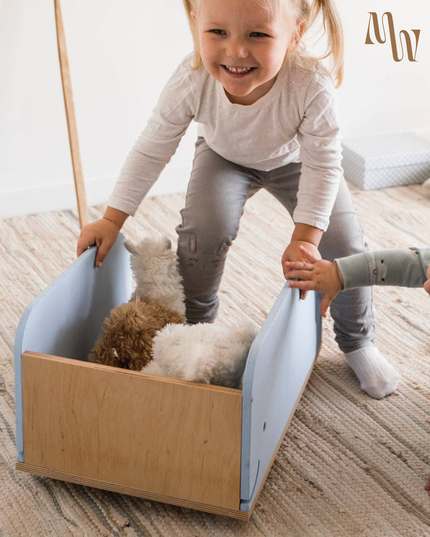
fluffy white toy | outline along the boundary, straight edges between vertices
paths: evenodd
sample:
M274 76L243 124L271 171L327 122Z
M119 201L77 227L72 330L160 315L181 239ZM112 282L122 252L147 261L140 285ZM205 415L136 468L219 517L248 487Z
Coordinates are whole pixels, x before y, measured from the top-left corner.
M202 323L194 325L181 325L169 324L162 329L158 331L153 341L153 360L143 368L142 372L177 378L190 381L219 385L235 388L242 388L243 375L249 350L257 332L254 326L250 324L246 324L233 327L226 327L216 323Z
M127 250L131 253L130 264L136 283L136 288L130 299L131 301L136 297L144 298L147 300L153 300L165 307L185 315L185 301L184 292L180 276L177 267L178 260L176 255L171 249L171 242L167 237L163 236L160 240L148 239L143 239L139 244L135 245L127 239L124 243Z

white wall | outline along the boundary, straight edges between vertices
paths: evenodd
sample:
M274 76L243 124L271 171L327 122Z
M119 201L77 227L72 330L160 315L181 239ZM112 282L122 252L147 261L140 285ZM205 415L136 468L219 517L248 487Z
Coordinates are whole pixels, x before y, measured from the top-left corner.
M107 199L128 152L134 143L156 103L161 89L183 57L192 50L192 41L180 0L61 0L68 51L83 168L89 205L100 203ZM57 49L53 0L0 0L0 217L4 217L76 206L70 153ZM173 159L154 188L154 192L183 190L188 177L190 161L197 129L192 125Z
M405 131L430 132L430 0L337 0L345 31L345 82L338 91L339 105L344 136L391 133ZM381 44L365 45L365 39L370 16L368 12L377 12L380 17L387 11L393 14L395 30L398 37L400 30L407 30L411 34L413 47L416 40L410 29L421 29L416 63L409 62L405 53L406 59L397 63L393 60L390 42Z
M107 199L125 158L156 103L160 90L184 55L193 49L181 0L61 0L71 71L82 161L89 205L100 203ZM0 218L42 211L76 207L56 41L53 0L0 0ZM338 91L340 112L344 136L405 131L430 131L430 108L428 98L430 86L430 2L424 0L338 0L346 37L346 76L344 84ZM402 29L421 28L421 34L416 63L393 61L389 44L364 45L370 11L392 11L397 33ZM188 179L196 133L195 125L191 125L176 154L152 190L152 194L184 190Z

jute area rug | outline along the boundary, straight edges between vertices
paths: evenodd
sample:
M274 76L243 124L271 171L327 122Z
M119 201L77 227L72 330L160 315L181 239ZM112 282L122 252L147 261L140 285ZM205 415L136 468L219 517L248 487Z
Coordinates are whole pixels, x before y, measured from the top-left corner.
M318 361L250 521L242 522L100 490L32 476L16 471L13 347L16 328L24 308L75 259L75 244L79 232L76 212L63 211L0 221L0 274L2 307L0 313L0 535L5 536L203 536L402 536L430 536L430 498L423 487L430 470L430 300L422 289L374 288L378 347L401 373L402 379L397 393L383 400L373 400L360 391L357 380L346 365L333 339L331 319L324 321L324 342ZM284 284L280 266L280 258L292 230L292 222L281 206L265 192L260 192L248 202L238 238L230 252L222 285L220 319L227 324L248 319L260 326ZM351 190L371 249L395 247L426 246L430 244L430 202L419 185L366 192ZM180 222L179 211L185 202L182 194L145 199L136 217L126 223L123 234L135 241L147 236L167 235L176 242L174 227ZM90 209L92 221L102 216L103 206Z

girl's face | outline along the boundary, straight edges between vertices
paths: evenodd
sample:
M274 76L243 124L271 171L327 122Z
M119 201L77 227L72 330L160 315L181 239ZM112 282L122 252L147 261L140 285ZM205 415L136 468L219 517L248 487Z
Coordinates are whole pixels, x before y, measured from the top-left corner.
M292 50L297 46L298 41L291 40L291 33L287 26L286 2L282 2L277 16L270 16L258 0L201 0L198 16L192 11L192 15L197 24L202 62L207 71L222 84L230 101L238 104L249 105L255 102L270 90L282 65L287 49Z

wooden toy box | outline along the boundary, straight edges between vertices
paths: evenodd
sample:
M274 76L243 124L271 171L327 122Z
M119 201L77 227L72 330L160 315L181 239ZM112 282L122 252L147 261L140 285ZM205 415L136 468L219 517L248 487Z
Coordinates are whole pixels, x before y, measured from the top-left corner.
M128 254L121 235L101 269L94 269L95 248L89 249L26 308L19 323L15 343L17 469L29 473L246 520L251 514L310 374L321 344L321 322L316 294L310 292L306 301L299 301L297 290L284 287L257 336L249 353L242 390L195 383L90 363L86 359L100 333L103 321L114 307L129 300L131 292L131 273Z

